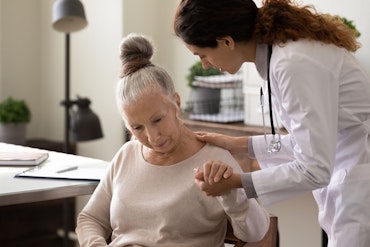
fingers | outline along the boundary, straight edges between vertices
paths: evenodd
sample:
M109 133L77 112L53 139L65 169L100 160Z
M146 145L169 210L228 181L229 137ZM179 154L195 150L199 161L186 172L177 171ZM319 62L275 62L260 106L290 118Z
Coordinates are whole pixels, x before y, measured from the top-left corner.
M201 191L205 192L207 196L215 196L217 195L213 190L212 192L212 187L206 182L202 180L196 179L195 180L194 179L195 183L198 187L199 187Z
M230 146L232 143L233 137L222 134L217 133L205 132L197 131L199 132L195 132L196 136L197 139L201 141L209 143L216 146L222 147L222 148L230 150Z
M215 133L201 131L196 131L195 134L197 139L203 141L218 145L217 144L218 140L222 135L217 133Z
M202 190L204 189L204 181L200 180L195 178L194 180L196 185Z
M225 178L225 179L230 177L233 173L233 168L231 166L227 166L226 170L223 174L223 178Z
M199 132L194 132L196 136L197 139L204 142L207 142L207 132L203 132L197 131Z
M212 185L211 185L206 181L202 181L198 179L194 179L195 183L200 189L202 191L208 196L219 196L225 193L231 189L228 185L228 180L230 180L230 178L228 179L222 180L222 182L216 183L215 183Z
M218 182L223 178L227 178L231 176L233 172L233 168L224 163L220 161L209 161L203 164L203 177L204 181L206 181L211 185Z
M194 169L193 171L195 175L194 174L194 178L200 181L204 181L204 175L202 170L198 168L194 168Z
M200 137L205 135L209 132L200 131L196 131L194 132L197 136L201 136Z

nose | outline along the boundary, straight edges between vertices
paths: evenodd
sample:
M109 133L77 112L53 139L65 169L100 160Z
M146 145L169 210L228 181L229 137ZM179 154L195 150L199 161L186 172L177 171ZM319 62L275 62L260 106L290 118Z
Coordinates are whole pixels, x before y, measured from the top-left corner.
M211 63L207 60L204 59L200 62L202 62L202 66L204 70L206 70L212 67L213 67Z
M160 137L160 133L158 129L154 127L151 127L146 129L147 138L150 143L155 143L158 139Z

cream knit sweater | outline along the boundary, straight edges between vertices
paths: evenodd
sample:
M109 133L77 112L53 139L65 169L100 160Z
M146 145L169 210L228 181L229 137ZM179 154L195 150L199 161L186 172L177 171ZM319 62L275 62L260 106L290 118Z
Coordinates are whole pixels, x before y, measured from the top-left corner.
M193 169L200 166L208 159L221 160L228 164L233 165L234 171L240 171L240 167L228 151L207 144L198 152L186 160L170 166L161 166L150 164L144 160L141 151L142 144L137 141L130 141L123 146L116 155L106 175L99 184L91 198L79 216L76 230L81 247L108 246L106 240L111 234L111 241L109 246L150 246L163 247L186 246L213 247L224 246L223 241L225 235L227 219L230 219L233 225L235 235L246 241L255 241L261 239L267 231L269 224L269 215L254 199L249 200L242 189L234 190L225 195L218 197L208 197L195 185Z

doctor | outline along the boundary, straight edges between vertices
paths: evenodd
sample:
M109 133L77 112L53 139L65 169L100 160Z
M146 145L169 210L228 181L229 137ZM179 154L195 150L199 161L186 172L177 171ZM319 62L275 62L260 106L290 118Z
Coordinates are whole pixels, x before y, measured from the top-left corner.
M244 62L254 62L261 77L267 80L262 87L263 97L267 98L271 111L278 115L289 134L280 137L279 133L272 127L273 133L266 136L240 137L232 137L214 133L198 133L198 138L228 149L233 153L247 152L249 156L258 160L262 170L241 174L233 174L231 169L223 170L217 166L213 166L211 161L203 164L203 171L196 174L196 183L209 195L215 196L238 187L243 187L249 198L258 197L262 204L269 205L312 190L319 209L319 223L328 235L330 247L369 246L370 238L370 79L353 54L359 47L353 31L346 27L339 19L326 15L317 13L312 6L300 6L289 0L264 0L262 8L257 8L253 0L182 0L177 9L174 20L174 30L193 54L199 56L205 68L213 66L229 73L236 73ZM266 119L273 126L276 122Z

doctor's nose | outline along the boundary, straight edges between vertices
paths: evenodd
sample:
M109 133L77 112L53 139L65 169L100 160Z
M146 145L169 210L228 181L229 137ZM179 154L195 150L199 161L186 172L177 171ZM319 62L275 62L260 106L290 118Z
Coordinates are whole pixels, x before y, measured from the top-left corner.
M200 62L202 62L202 66L204 70L210 69L210 68L214 66L210 63L209 62L208 60L204 59Z

